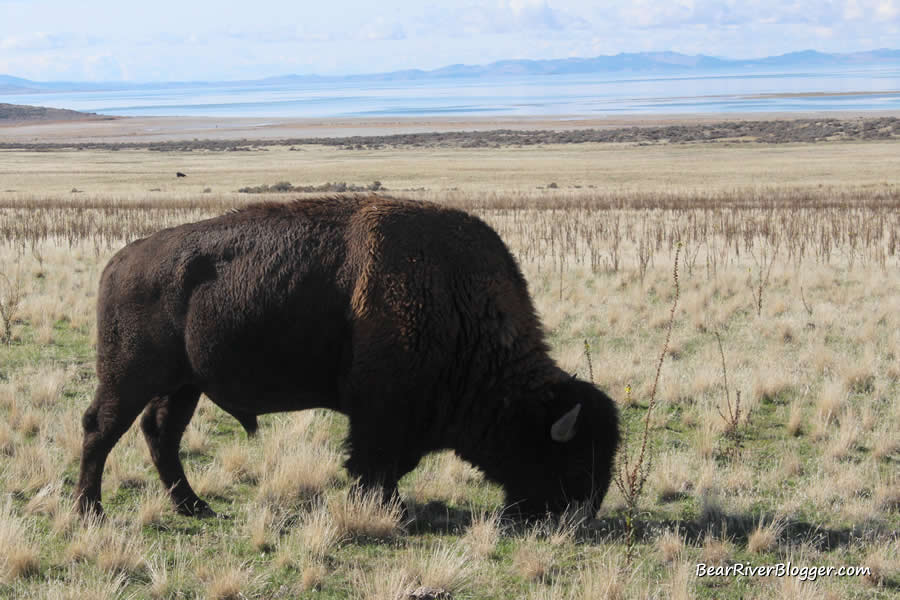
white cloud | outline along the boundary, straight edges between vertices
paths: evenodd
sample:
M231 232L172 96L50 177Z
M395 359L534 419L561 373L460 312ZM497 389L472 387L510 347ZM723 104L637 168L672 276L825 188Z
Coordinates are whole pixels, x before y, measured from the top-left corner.
M674 0L667 2L656 0L631 0L622 2L618 11L618 17L624 25L639 27L674 27L688 25L724 26L757 24L772 25L800 24L804 23L826 25L837 23L848 13L853 14L858 11L857 0L767 0L759 2L749 2L742 0Z
M498 0L494 6L483 3L471 3L450 8L431 6L424 9L420 16L416 18L417 32L421 35L433 35L438 33L451 36L470 36L504 34L530 32L556 32L582 30L589 28L589 24L584 18L566 11L554 8L547 0Z
M565 17L551 8L546 0L510 0L501 3L501 12L507 10L511 13L513 22L522 27L532 29L564 29Z
M348 37L348 34L339 35L326 31L318 30L302 25L297 25L255 30L243 30L233 27L229 27L221 34L228 38L246 43L270 44L287 43L320 42L326 42Z
M603 0L384 0L378 3L350 0L325 3L302 3L279 0L256 0L251 4L214 0L163 0L132 6L117 0L93 0L85 5L62 0L0 2L0 72L38 80L130 77L136 80L253 78L294 72L330 74L374 72L410 68L429 69L460 62L476 64L511 58L555 58L663 50L737 58L756 57L812 48L828 52L848 52L882 47L897 47L900 39L900 0Z
M896 19L900 11L894 1L895 0L883 0L878 3L875 13L878 19L887 20L891 20Z
M61 36L49 34L45 32L36 32L10 36L0 41L0 48L7 50L43 50L62 47L63 45Z
M619 10L619 15L624 23L630 26L642 27L669 26L690 23L694 18L694 9L693 2L686 0L675 1L668 3L658 3L651 0L635 0Z
M81 33L77 34L65 32L57 33L50 33L41 31L31 32L11 35L0 40L0 49L15 51L42 51L69 48L78 48L94 46L104 41L98 37Z
M363 26L360 31L360 38L367 40L401 40L406 38L406 33L404 27L398 22L380 16Z
M844 6L843 17L846 20L856 20L862 18L863 12L859 4L858 0L847 0Z

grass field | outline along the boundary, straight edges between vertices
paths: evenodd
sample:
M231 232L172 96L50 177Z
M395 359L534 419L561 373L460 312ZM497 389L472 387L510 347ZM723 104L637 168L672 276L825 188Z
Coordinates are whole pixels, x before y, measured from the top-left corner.
M232 153L120 151L0 152L0 340L0 416L0 598L404 598L422 585L461 598L890 598L900 593L900 150L897 141L802 145L664 145L596 144L493 149L400 149L349 151L323 147L277 147ZM290 199L298 194L238 194L237 188L282 182L301 185L382 183L388 193L449 203L477 213L496 228L521 263L559 364L600 386L619 402L629 443L621 455L634 459L645 422L648 427L647 482L633 509L614 485L597 515L524 525L505 520L500 491L450 453L431 455L400 484L410 517L349 493L351 483L341 467L343 416L317 411L262 417L260 435L249 440L235 420L203 399L181 446L187 472L197 492L230 519L196 520L179 516L170 508L137 427L130 430L109 457L104 477L105 522L84 521L71 513L81 442L80 416L94 392L94 305L99 272L121 245L164 226L204 218L258 199ZM697 576L697 564L766 566L790 561L794 567L867 566L866 575L847 577ZM653 381L676 297L673 269L677 253L679 294L658 386Z

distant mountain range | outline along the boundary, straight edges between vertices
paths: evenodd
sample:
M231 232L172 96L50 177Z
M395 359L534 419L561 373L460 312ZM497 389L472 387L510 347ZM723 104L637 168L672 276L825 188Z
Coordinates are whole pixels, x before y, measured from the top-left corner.
M728 72L769 71L783 69L892 65L900 66L900 50L880 49L870 51L839 54L830 54L809 50L762 58L732 60L703 55L687 55L674 52L657 52L625 53L609 56L544 60L504 60L484 65L455 64L432 70L403 70L384 73L341 76L287 75L254 80L226 83L260 86L322 81L398 81L463 78L495 78L531 75L583 74L598 73L631 73ZM175 88L221 85L226 82L208 82L204 81L139 83L125 82L38 82L7 75L0 75L0 93L8 94L71 91L113 90L170 87Z

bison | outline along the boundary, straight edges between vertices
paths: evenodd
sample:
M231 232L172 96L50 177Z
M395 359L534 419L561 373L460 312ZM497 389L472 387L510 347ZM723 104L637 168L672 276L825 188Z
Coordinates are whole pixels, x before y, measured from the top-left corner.
M77 494L80 510L101 512L101 476L109 452L142 410L141 425L153 462L178 511L189 516L214 514L190 487L178 455L181 439L202 393L253 432L257 415L318 407L339 411L349 417L346 469L361 483L395 493L398 480L430 452L449 448L503 487L508 502L527 515L563 511L569 503L589 501L595 509L607 490L620 435L615 403L592 384L569 376L550 359L543 332L518 265L496 232L482 221L462 211L428 203L371 195L349 199L321 198L254 205L207 220L166 229L126 246L111 258L101 277L97 307L97 390L83 417L84 440Z

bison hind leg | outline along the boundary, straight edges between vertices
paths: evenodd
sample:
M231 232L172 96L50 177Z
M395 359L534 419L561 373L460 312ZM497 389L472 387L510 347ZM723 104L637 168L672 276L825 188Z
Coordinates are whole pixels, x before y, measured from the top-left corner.
M187 480L179 455L179 449L182 437L195 411L201 392L195 387L188 385L180 388L172 394L155 398L151 401L142 418L141 425L153 461L158 471L161 481L165 485L178 512L188 516L216 516L208 504L197 496Z
M102 475L108 455L120 438L128 429L149 400L147 396L141 394L136 390L101 382L96 391L93 401L83 415L82 424L84 433L79 478L75 493L78 509L82 514L91 513L102 515L101 496Z

